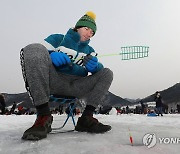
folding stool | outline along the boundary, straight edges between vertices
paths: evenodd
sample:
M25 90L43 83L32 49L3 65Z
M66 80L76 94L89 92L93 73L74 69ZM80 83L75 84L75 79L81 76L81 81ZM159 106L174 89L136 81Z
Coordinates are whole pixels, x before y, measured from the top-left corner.
M72 121L75 128L76 123L75 122L73 111L74 110L76 106L76 102L77 98L73 96L69 96L55 95L51 95L50 97L50 101L55 102L57 102L61 105L68 104L69 112L67 115L67 117L64 123L61 127L57 128L51 128L54 129L54 130L63 128L66 124L70 117L72 118Z

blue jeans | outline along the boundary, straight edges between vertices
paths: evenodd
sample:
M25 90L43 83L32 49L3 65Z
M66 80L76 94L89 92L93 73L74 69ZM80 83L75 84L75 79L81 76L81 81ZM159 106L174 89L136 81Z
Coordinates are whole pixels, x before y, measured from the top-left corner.
M162 107L157 107L157 112L158 116L160 113L162 116Z

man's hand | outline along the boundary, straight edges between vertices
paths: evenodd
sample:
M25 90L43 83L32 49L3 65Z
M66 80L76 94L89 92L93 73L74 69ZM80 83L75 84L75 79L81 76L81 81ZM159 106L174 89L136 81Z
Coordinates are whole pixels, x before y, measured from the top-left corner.
M58 67L64 65L71 63L71 61L67 54L66 54L62 52L52 52L50 55L51 59L53 64Z
M98 64L98 60L96 56L88 55L84 57L83 62L84 66L86 67L87 71L92 73L96 71Z

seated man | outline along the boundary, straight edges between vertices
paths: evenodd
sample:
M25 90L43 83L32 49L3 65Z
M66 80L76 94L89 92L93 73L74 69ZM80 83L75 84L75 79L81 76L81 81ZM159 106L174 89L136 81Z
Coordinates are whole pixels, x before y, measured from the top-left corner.
M26 130L23 135L22 139L29 140L38 140L47 137L47 134L52 130L51 127L53 120L48 104L50 94L56 95L73 96L86 102L86 107L82 115L78 120L75 130L80 132L103 133L111 130L111 126L103 124L93 117L93 113L98 104L101 102L103 97L107 93L113 79L113 74L111 70L103 67L103 65L99 62L94 50L89 44L91 38L95 35L96 31L95 14L92 12L88 12L79 19L74 28L70 28L65 35L59 34L54 34L47 37L42 44L32 44L28 45L21 50L21 62L23 75L25 82L26 88L28 91L37 110L37 118L33 126Z

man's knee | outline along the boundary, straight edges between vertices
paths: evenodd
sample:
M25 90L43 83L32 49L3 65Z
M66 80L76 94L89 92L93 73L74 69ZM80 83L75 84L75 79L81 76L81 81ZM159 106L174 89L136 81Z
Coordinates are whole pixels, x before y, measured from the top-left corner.
M48 49L47 51L46 47L41 44L35 43L34 44L30 44L25 47L21 50L21 55L27 59L32 59L34 61L36 59L43 59L44 55L45 57L49 56Z
M47 50L46 47L39 43L32 43L34 44L30 44L24 47L23 50L25 51L29 51L29 50L33 51L42 50Z
M113 79L113 72L108 68L104 68L102 69L103 73L103 77L109 81L111 82Z

